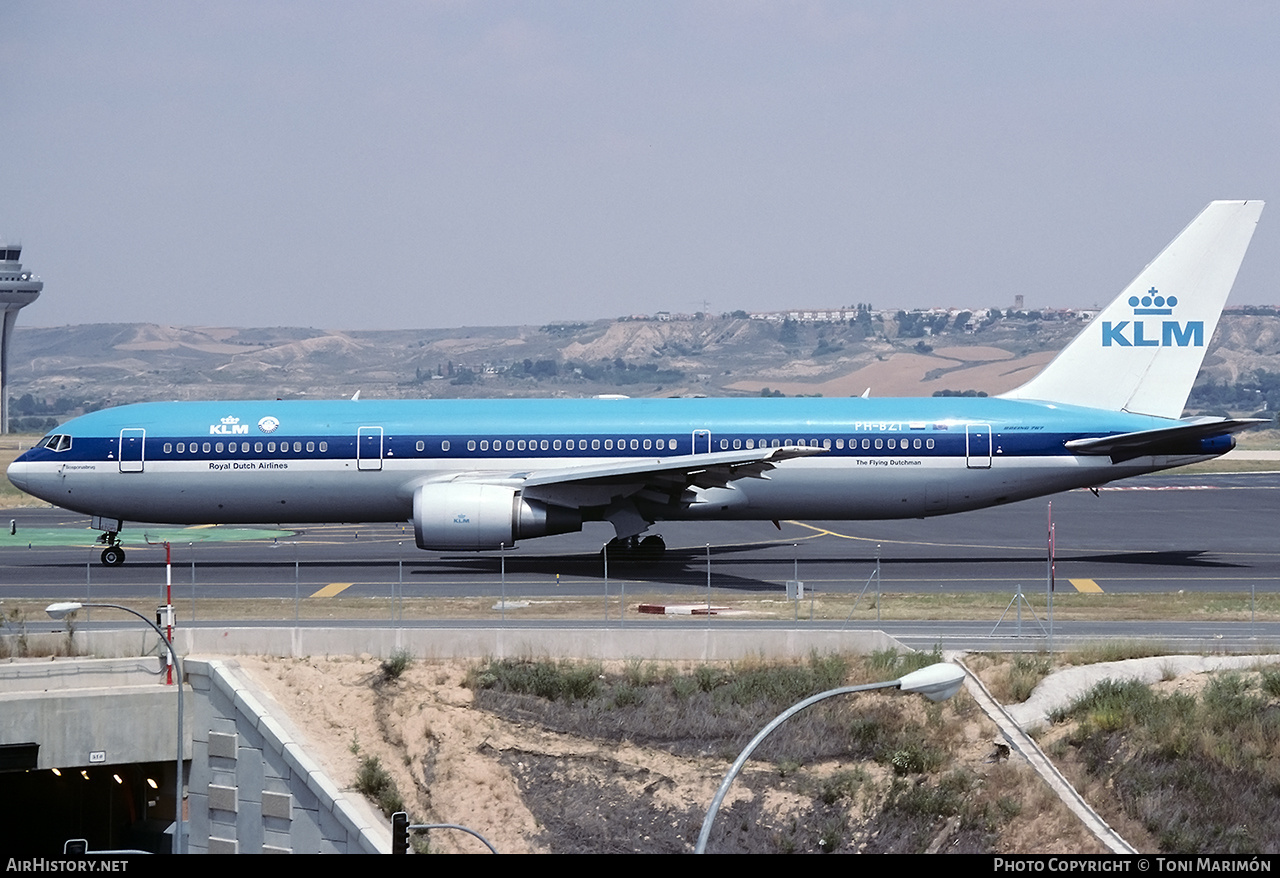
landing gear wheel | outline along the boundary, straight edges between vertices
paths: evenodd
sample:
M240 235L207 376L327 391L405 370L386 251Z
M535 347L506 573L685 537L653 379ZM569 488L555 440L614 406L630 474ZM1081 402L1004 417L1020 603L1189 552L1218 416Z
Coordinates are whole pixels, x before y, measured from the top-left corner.
M118 546L109 546L101 552L101 561L104 566L112 567L123 565L125 558L125 554L123 549Z
M661 560L665 552L666 546L661 536L652 535L641 540L637 548L636 556L638 560L648 563L655 563Z
M635 536L610 540L604 550L608 558L624 564L638 564L642 565L656 563L662 559L666 548L664 540L659 535L652 535L642 540Z

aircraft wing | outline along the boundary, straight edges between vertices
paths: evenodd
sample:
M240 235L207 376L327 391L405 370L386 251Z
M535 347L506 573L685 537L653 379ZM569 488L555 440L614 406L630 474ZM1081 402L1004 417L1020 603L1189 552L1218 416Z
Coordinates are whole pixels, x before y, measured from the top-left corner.
M1268 419L1236 419L1202 418L1180 423L1176 426L1101 437L1068 440L1064 447L1078 455L1109 455L1114 463L1149 455L1170 455L1221 454L1234 446L1234 441L1224 447L1217 447L1206 444L1204 440L1228 436L1259 424L1268 423Z
M741 478L768 478L767 473L781 461L824 453L822 448L789 446L701 454L529 471L524 473L477 473L460 476L457 481L494 482L518 486L525 497L564 507L605 506L627 498L643 499L664 504L689 503L693 498L685 493L691 489L721 487Z

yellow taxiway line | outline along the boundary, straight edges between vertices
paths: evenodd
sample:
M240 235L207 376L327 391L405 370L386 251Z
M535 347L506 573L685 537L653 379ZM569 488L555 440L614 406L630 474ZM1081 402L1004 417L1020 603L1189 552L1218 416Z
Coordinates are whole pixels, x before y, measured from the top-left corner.
M315 598L334 597L355 583L350 582L338 582L334 583L330 583L312 594L308 597Z

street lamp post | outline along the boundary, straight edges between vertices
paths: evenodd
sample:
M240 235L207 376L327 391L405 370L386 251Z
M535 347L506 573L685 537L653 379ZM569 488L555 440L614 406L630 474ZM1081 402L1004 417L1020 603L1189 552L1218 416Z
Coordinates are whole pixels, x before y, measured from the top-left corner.
M704 853L717 812L730 786L754 751L773 731L791 717L813 704L834 696L874 690L895 688L901 691L921 694L933 701L946 700L957 692L964 681L965 673L960 667L949 663L937 663L907 674L896 680L831 689L817 694L797 703L776 717L757 734L742 751L725 776L710 805L702 826L695 850L698 855Z
M183 676L179 657L171 641L154 621L128 607L108 603L88 602L60 602L49 605L46 609L47 615L56 620L60 620L69 614L83 608L93 607L114 609L130 613L143 621L155 631L168 650L171 662L177 674L177 746L175 764L175 829L173 839L173 854L182 854L182 825L183 748L184 716L182 686Z

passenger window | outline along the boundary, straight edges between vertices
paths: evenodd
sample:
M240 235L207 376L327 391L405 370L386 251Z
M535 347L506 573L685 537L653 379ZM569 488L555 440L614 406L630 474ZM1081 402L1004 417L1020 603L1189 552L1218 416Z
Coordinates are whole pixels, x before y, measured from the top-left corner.
M172 444L166 442L163 447L164 453L169 455L172 451Z
M515 447L514 440L507 439L505 447L507 451L513 451Z
M209 453L211 450L211 444L208 442L204 442L202 446L203 453Z
M836 448L841 451L844 447L844 440L841 438L836 440Z
M185 453L185 443L179 442L176 447L177 453Z
M742 444L740 439L733 439L733 450L740 450Z
M267 443L267 451L270 453L274 453L276 449L276 443L273 441Z
M926 446L929 450L934 448L934 439L930 438L926 440Z
M441 450L444 452L448 452L450 449L450 440L443 440L441 443Z
M604 439L604 446L605 450L612 450L613 446L613 439Z
M880 450L883 446L883 440L878 437L875 441L875 449Z
M728 446L728 441L722 438L719 442L719 446L721 450L726 450Z
M221 441L215 444L215 453L222 453L223 451L224 445Z
M643 442L643 448L648 451L651 447L651 440L646 438Z
M861 441L861 446L864 451L870 448L870 440L865 438Z
M319 451L322 453L327 452L328 448L327 441L321 441L319 444Z
M415 445L416 451L419 452L423 452L425 449L425 442L422 440L418 440Z
M263 449L263 442L254 442L254 453L261 453Z
M895 439L891 438L887 440L887 445L889 450L895 449Z
M475 440L468 440L467 447L468 451L476 451L476 444Z
M562 440L556 438L553 442L553 450L560 451L562 447Z
M489 444L488 440L480 440L480 451L487 451L489 448Z
M593 439L591 442L591 446L592 450L598 450L600 446L600 439Z
M913 449L920 449L922 445L921 440L917 438L913 440Z

